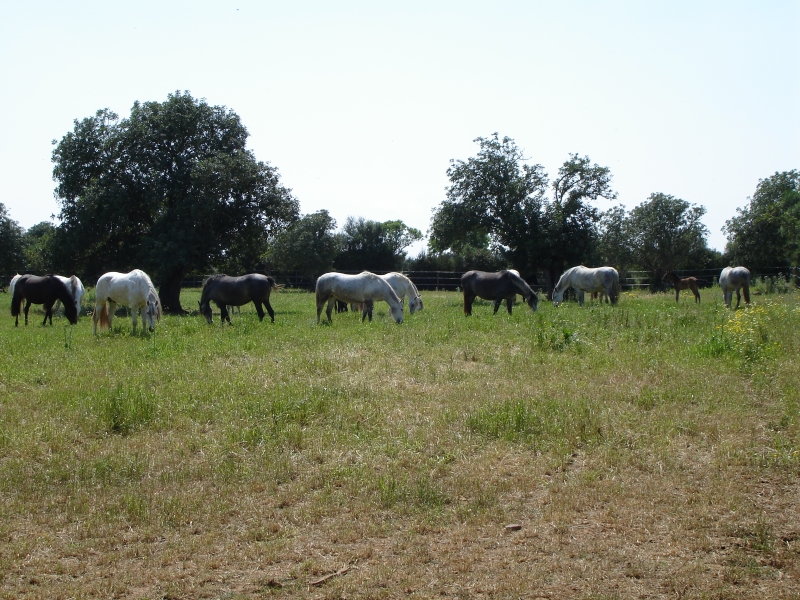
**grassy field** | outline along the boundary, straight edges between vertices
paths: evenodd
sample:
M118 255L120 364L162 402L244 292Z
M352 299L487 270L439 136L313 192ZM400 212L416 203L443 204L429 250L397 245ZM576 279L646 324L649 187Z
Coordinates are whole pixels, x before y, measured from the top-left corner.
M37 311L28 327L14 328L8 294L0 294L0 598L243 598L266 597L357 598L800 598L800 292L757 294L747 309L726 310L716 289L704 291L701 305L674 296L624 293L619 306L567 303L557 309L543 300L536 314L519 304L511 317L479 301L471 318L464 317L458 293L424 292L425 310L394 325L385 304L376 304L375 322L362 324L354 314L335 315L332 326L316 324L313 295L289 290L273 295L276 323L259 322L251 304L231 326L209 325L200 316L164 317L153 335L131 336L131 319L118 316L112 330L93 339L88 315L72 328L62 319L45 328ZM183 305L196 308L199 290L184 290Z

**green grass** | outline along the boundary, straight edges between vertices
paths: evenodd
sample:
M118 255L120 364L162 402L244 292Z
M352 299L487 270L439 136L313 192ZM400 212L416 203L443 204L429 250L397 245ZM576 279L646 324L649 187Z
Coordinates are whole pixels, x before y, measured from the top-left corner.
M797 498L800 469L800 417L797 378L800 350L800 301L793 291L754 296L753 306L734 312L723 307L719 290L703 290L701 305L668 295L624 293L619 306L541 303L537 314L518 303L511 317L478 300L470 317L464 317L458 293L426 292L425 310L393 324L385 304L377 304L372 324L351 313L334 315L332 325L317 325L313 295L289 289L272 297L276 323L259 322L251 304L229 326L209 325L198 315L164 317L154 334L132 335L130 316L118 315L111 330L94 337L86 314L75 327L54 319L55 326L14 327L7 294L0 299L0 435L0 597L251 597L316 593L321 597L528 595L537 592L584 597L628 597L641 593L690 597L796 593L800 562ZM353 568L316 589L308 583L345 565ZM183 306L196 307L199 290L184 290ZM510 521L524 524L518 535L503 532Z

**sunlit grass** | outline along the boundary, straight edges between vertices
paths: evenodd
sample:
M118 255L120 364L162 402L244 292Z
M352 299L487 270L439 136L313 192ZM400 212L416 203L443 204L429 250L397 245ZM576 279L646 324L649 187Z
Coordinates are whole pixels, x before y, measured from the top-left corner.
M704 582L699 574L692 584L708 591L771 581L777 567L748 568L745 558L769 556L797 567L797 553L777 541L785 535L786 501L770 513L755 508L753 481L774 480L773 494L789 494L800 471L800 422L796 381L800 351L800 303L795 292L754 296L752 305L733 312L723 307L719 290L705 291L702 303L675 302L673 296L625 292L618 305L541 302L538 313L518 304L512 316L476 301L472 317L464 317L458 293L425 292L425 309L395 325L385 304L377 304L371 325L352 313L334 314L332 325L317 325L313 295L289 289L272 297L276 323L259 322L252 305L233 317L233 326L209 325L198 315L164 317L154 334L132 335L130 317L118 314L112 330L94 337L86 314L74 328L56 319L53 326L14 327L11 317L0 319L0 534L6 549L0 552L1 590L5 596L49 597L28 582L49 573L58 596L104 597L102 571L93 561L98 551L124 563L129 582L123 590L147 589L143 597L219 595L232 591L212 575L222 568L242 576L280 564L280 588L260 583L253 589L303 593L312 574L342 566L303 559L310 544L363 569L330 589L351 597L403 595L414 579L425 578L426 553L447 565L439 576L453 583L464 559L455 538L437 552L432 549L445 532L465 529L464 539L479 539L512 520L524 520L527 530L553 532L527 541L538 548L523 560L562 555L538 581L528 580L513 593L524 595L568 576L569 538L584 520L617 528L617 542L594 537L586 555L618 555L626 559L608 568L623 580L648 580L657 593L680 583L670 574L629 558L627 547L644 534L630 524L647 523L660 537L690 554L710 539L742 539L744 558L731 556L726 576ZM190 548L196 564L192 586L170 575L186 556L180 548ZM367 549L387 544L423 556L416 563L389 552L378 558ZM58 575L69 557L83 566L83 574L72 579ZM199 290L185 290L182 300L185 307L196 307ZM119 550L121 531L130 538L130 556ZM8 295L0 295L0 311L8 315Z

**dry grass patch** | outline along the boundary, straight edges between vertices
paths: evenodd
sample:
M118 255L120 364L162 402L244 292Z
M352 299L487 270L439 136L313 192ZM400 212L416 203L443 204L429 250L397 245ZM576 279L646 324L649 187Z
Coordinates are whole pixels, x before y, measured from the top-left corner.
M338 315L332 326L316 326L312 296L288 291L275 300L276 324L260 323L248 309L230 327L208 326L200 317L165 317L154 336L131 337L125 323L95 340L85 319L75 328L0 325L0 579L0 598L197 598L314 597L318 598L493 597L675 598L796 597L800 592L800 517L797 504L800 451L797 386L800 313L796 294L756 298L755 306L733 313L711 299L698 306L662 296L626 294L618 307L567 304L492 316L489 304L476 302L473 318L463 317L457 294L425 293L425 310L396 326L381 309L371 325L350 314ZM193 305L197 292L189 290L185 305Z

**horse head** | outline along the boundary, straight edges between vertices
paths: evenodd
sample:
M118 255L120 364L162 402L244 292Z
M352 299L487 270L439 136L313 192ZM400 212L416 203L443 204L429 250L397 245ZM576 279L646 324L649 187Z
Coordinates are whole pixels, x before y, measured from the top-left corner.
M534 291L526 300L526 301L528 305L534 312L537 310L538 304L538 297L536 293Z
M394 321L397 323L403 323L403 309L402 305L398 302L395 306L390 304L390 312Z
M143 320L147 321L148 328L151 333L153 332L156 324L160 319L161 312L158 298L151 295L148 298L145 312Z
M414 298L410 298L409 303L409 310L412 315L418 310L422 310L423 306L421 297L418 295Z
M553 298L552 296L554 306L559 306L559 304L563 301L564 289L560 290L556 288L553 293Z
M199 310L202 316L204 316L208 323L211 324L213 323L213 319L212 310L209 301L204 301L206 302L199 301Z

